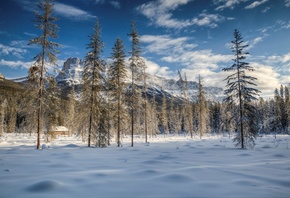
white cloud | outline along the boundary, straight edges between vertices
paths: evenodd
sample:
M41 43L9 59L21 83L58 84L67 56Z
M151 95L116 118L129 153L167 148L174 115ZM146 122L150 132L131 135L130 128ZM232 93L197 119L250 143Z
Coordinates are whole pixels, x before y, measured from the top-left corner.
M149 44L145 47L146 51L160 55L161 55L160 60L168 63L169 64L177 65L181 68L183 68L181 71L186 73L188 77L188 80L196 80L199 74L204 77L204 81L206 86L223 86L224 82L220 82L224 76L220 74L220 67L225 64L230 64L232 56L230 55L215 54L210 50L196 50L197 46L196 44L188 44L191 40L187 37L173 38L167 35L146 35L141 38L142 43ZM171 74L165 66L162 71L167 75ZM155 67L152 66L151 71L153 68L158 69L155 64ZM177 71L174 71L174 75L176 76Z
M275 88L280 87L280 80L281 76L280 75L272 66L266 65L259 63L255 62L251 62L250 65L256 70L253 72L247 74L257 78L258 80L254 82L257 84L257 88L262 92L261 95L262 96L267 98L272 97L273 97L273 93L275 89Z
M285 0L285 5L286 7L290 7L290 0Z
M246 9L252 9L257 7L267 2L269 0L262 0L260 1L255 1L249 5L244 8Z
M114 7L114 8L119 9L121 8L121 5L119 1L117 0L95 0L95 3L98 4L106 4L107 3Z
M27 50L22 48L16 47L7 46L2 44L0 44L0 55L13 55L17 57L18 58L23 58L23 56L26 52L27 54Z
M153 1L143 4L142 5L137 7L137 11L148 18L151 22L151 24L153 24L159 27L162 27L179 29L195 25L200 26L217 27L217 23L223 21L224 19L225 18L217 14L208 14L204 12L197 17L195 17L191 19L179 19L173 18L173 16L172 11L176 10L180 6L188 4L191 0L156 0L158 1Z
M24 35L31 37L37 37L37 34L34 33L24 32Z
M55 13L62 16L72 20L81 20L79 21L85 20L89 20L97 17L90 14L90 13L80 9L73 6L68 5L60 3L55 3L54 5L54 9Z
M247 48L247 50L249 50L255 47L255 45L261 42L262 42L264 37L263 37L259 36L261 37L256 37L256 38L248 42L246 42L244 43L249 45Z
M104 4L105 2L105 0L96 0L94 1L98 4Z
M263 13L265 13L271 9L270 7L267 7L263 9L262 12Z
M19 68L23 68L27 69L30 68L33 64L34 62L33 61L31 62L15 61L9 61L1 59L0 62L0 66L4 66L9 67L15 69L21 67Z
M119 9L121 8L121 6L120 2L116 1L111 1L109 2L114 8Z
M189 39L190 38L186 37L173 38L168 35L143 35L145 36L141 36L141 42L148 44L145 48L147 52L159 54L163 54L178 53L178 54L184 52L185 50L189 50L194 48L198 46L195 44L188 44Z
M146 72L152 75L154 75L167 78L171 78L173 77L175 73L168 68L170 67L163 66L159 66L158 64L151 61L147 59L143 59L145 60L145 63L147 67Z
M287 63L289 62L290 64L290 53L286 53L288 54L280 55L281 56L277 55L270 56L266 58L264 58L266 63L271 64L283 63Z
M214 3L217 4L222 4L218 6L215 10L220 11L222 11L227 8L232 9L233 9L241 3L248 1L249 0L214 0Z
M208 26L209 27L214 28L218 26L217 23L223 21L225 18L220 15L216 14L208 14L204 12L203 13L199 15L200 16L193 19L192 20L192 25L204 26ZM232 20L232 18L229 18L229 20Z
M286 22L287 21L281 21L280 24L283 30L284 29L289 29L290 27L290 21Z
M149 19L153 23L158 26L162 27L175 28L181 28L186 27L190 25L190 21L188 20L181 20L173 19L171 14L170 11L172 11L176 10L179 6L184 5L185 5L191 0L179 0L173 1L163 0L159 0L157 1L153 1L143 4L142 5L137 7L137 11L138 11Z
M222 68L229 67L232 63L233 54L215 54L211 49L198 50L197 45L194 44L186 49L186 44L190 43L190 38L187 37L173 38L168 35L146 35L141 37L142 43L146 44L145 49L146 51L160 55L160 60L172 65L178 65L181 69L182 73L186 73L188 80L196 80L200 74L205 86L225 87L226 82L223 80L230 74L227 72L222 72ZM259 79L254 83L258 84L257 88L262 91L261 96L266 97L273 97L273 91L275 88L280 86L281 82L286 82L290 79L285 75L280 75L282 69L284 74L287 68L288 68L290 74L290 53L279 56L265 57L248 57L248 63L250 60L250 65L255 68L255 72L249 72L248 74ZM147 60L148 70L150 74L158 75L169 78L173 78L177 72L171 70L167 67L161 67L155 63ZM263 37L258 37L253 39L250 43L252 47L258 43L263 41ZM284 65L284 67L277 68L276 65Z
M16 2L23 8L21 9L25 9L24 10L32 12L35 11L36 7L36 6L35 2L37 1L31 0L13 0Z

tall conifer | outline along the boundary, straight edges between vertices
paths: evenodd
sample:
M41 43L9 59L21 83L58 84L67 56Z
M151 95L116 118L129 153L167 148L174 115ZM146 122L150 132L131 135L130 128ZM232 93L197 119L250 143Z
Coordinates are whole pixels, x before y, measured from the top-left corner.
M127 77L127 71L125 63L125 49L122 41L119 37L115 43L114 47L112 48L113 50L111 58L112 58L113 62L109 70L109 82L112 101L116 103L114 106L115 106L113 114L114 120L116 124L117 132L117 139L116 137L117 146L120 147L121 145L121 134L123 129L124 131L124 123L126 119L125 97L125 81Z
M133 148L134 142L134 137L135 123L138 116L140 106L139 104L141 99L140 96L141 96L140 91L136 83L142 78L142 70L145 66L144 61L141 56L140 37L138 33L135 21L131 21L131 30L130 34L127 35L131 37L132 41L131 48L130 52L131 56L129 59L130 63L131 75L131 123L131 145Z
M207 106L205 97L205 93L203 87L201 77L199 76L198 82L199 86L198 91L198 114L199 116L198 127L200 138L201 139L203 135L206 131L207 127Z
M98 19L93 30L93 34L89 37L91 42L87 45L88 52L85 58L85 62L83 74L84 89L83 90L83 97L82 101L83 101L84 108L89 108L87 109L88 115L88 147L90 147L92 138L98 139L99 135L98 125L100 120L101 112L104 113L101 109L101 107L103 100L101 95L101 91L103 91L103 80L102 73L104 70L104 62L101 58L102 48L105 46L101 40L101 31ZM101 145L101 144L96 142L96 145ZM93 131L95 132L93 135Z
M33 44L40 45L41 49L40 53L35 56L35 59L38 64L37 64L39 75L38 101L38 105L37 109L38 113L37 118L38 116L37 123L37 149L40 149L40 134L43 127L42 125L43 119L43 98L44 82L44 78L46 70L47 63L55 65L57 59L55 54L59 52L55 49L60 46L60 45L49 40L50 38L54 39L58 37L57 34L58 28L55 23L58 19L53 16L53 0L43 0L38 3L37 7L39 11L35 11L35 26L41 30L41 35L35 38L30 40L29 44Z
M255 82L257 78L250 76L245 73L255 71L253 67L250 66L250 64L244 61L249 53L243 51L249 46L244 43L242 36L239 31L235 29L233 34L235 39L231 42L232 46L231 48L234 55L233 60L234 62L232 66L223 69L223 71L230 72L234 72L226 78L227 83L225 92L226 98L223 100L231 105L237 104L238 108L237 124L239 133L234 140L238 143L235 145L240 145L242 149L246 147L253 147L255 144L254 140L256 136L256 132L253 121L255 113L255 107L250 103L254 100L257 100L257 96L260 91L252 87L256 86Z

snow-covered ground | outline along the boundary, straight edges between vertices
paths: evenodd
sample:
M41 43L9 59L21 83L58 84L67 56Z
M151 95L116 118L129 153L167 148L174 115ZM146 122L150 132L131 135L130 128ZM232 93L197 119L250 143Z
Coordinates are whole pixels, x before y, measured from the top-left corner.
M161 137L150 139L150 145L143 144L143 138L137 139L134 147L130 147L129 139L124 139L123 147L117 148L114 144L107 148L87 148L86 144L74 137L59 138L49 145L51 147L40 150L35 149L35 138L28 135L6 135L0 139L0 198L32 198L36 197L41 198L102 197L243 197L290 197L290 136L278 136L275 140L273 136L259 137L256 142L257 146L252 150L243 150L235 148L231 140L225 137L216 136L203 139L190 139L186 137Z

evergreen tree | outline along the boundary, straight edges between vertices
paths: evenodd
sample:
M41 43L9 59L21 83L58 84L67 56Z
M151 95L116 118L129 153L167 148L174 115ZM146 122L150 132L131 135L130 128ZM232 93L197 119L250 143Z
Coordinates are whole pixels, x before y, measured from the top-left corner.
M222 117L221 108L221 104L218 102L211 102L209 107L209 111L210 127L212 132L216 134L218 134L220 133L221 125L221 115Z
M98 130L98 126L100 119L101 115L101 106L104 101L101 95L101 91L103 91L103 80L102 73L104 70L104 62L101 58L102 48L105 46L101 40L100 34L101 30L100 28L99 21L97 20L94 28L93 33L90 37L90 42L87 46L88 52L85 58L85 62L83 74L83 81L84 85L82 103L83 101L83 110L88 113L88 147L90 147L92 138L93 136L95 139L101 135L96 133L102 133ZM106 144L105 142L97 143L96 141L96 146ZM95 134L92 134L94 130Z
M37 110L35 109L35 105L36 107L38 103L39 75L39 68L37 65L33 65L29 68L28 75L28 79L26 83L24 85L25 90L24 93L24 97L21 103L21 113L25 118L22 126L24 131L29 131L31 135L32 131L37 131L37 125L36 127L37 117Z
M274 97L276 109L276 118L275 118L279 123L276 128L276 132L287 132L289 123L288 122L288 111L287 113L289 106L288 108L287 102L289 105L289 91L286 87L284 93L284 88L282 84L280 87L280 91L276 88L274 92Z
M141 99L141 95L140 91L136 85L136 84L142 77L142 70L145 66L144 61L141 57L140 37L137 30L136 24L133 20L131 23L131 30L130 34L127 35L130 36L132 40L131 51L129 52L131 55L130 60L129 58L130 63L131 75L131 101L130 99L131 105L131 145L133 148L134 142L134 132L137 127L135 126L135 122L139 122L141 121L136 119L140 118L138 116L140 106L139 104Z
M146 69L147 67L143 61L143 64L141 64L142 73L143 77L143 87L144 99L143 101L144 109L143 113L144 111L144 129L145 143L149 142L148 141L148 115L149 115L148 111L148 107L147 90L147 78Z
M286 104L286 102L287 104L286 99L287 101L286 96L283 85L281 85L280 88L280 102L279 100L280 111L281 115L280 116L282 128L282 132L287 132L288 126L288 116Z
M225 132L229 134L229 138L231 137L231 133L234 132L235 128L235 122L236 124L235 118L237 117L235 111L236 113L235 107L237 106L233 105L229 105L227 102L223 102L222 107L221 128L221 129L223 133ZM225 136L225 134L222 135Z
M176 125L177 121L176 117L177 115L175 111L174 101L174 97L172 97L171 96L169 105L168 118L169 132L171 133L175 133L177 129L175 128L177 128Z
M120 38L118 38L113 48L112 58L113 62L109 70L109 83L112 99L116 104L113 106L115 106L113 114L114 120L116 124L117 132L117 146L120 147L121 145L121 134L124 129L124 124L127 118L126 118L125 95L125 90L126 86L125 81L127 78L127 71L125 63L125 49L123 43Z
M258 121L259 133L265 133L265 129L264 122L266 120L267 112L267 105L263 98L261 97L260 96L258 103L257 101L256 106L257 111L256 113L258 118L260 118L256 121Z
M182 105L183 116L182 117L184 129L186 132L190 132L191 138L193 138L193 113L192 104L189 97L188 90L188 84L187 79L185 74L184 76L184 80L180 72L179 70L178 72L179 76L179 80L181 93L185 100L184 101Z
M16 123L18 108L19 108L17 100L18 99L17 94L18 93L13 93L15 94L8 95L7 98L7 113L6 118L7 130L6 128L7 133L12 133L16 131Z
M151 136L152 138L152 136L157 134L158 128L158 119L157 106L155 94L153 92L153 96L150 104L151 104L148 109L149 113L150 111L149 117L150 117L149 121L150 125L149 124L149 129Z
M7 99L5 98L3 94L1 94L0 97L0 138L3 135L4 131L4 123L5 113L5 109L7 105Z
M274 132L275 134L275 139L276 137L276 133L280 131L281 131L282 128L280 119L279 114L280 116L280 110L277 104L277 100L279 100L279 94L278 89L275 89L274 95L275 93L274 99L271 99L269 102L269 111L267 117L266 121L265 119L265 124L264 124L267 129L268 132Z
M260 91L252 87L257 85L253 82L258 80L254 77L245 74L248 71L254 71L254 68L249 65L245 60L248 53L243 51L249 45L245 45L242 37L239 31L235 29L234 32L234 40L230 43L232 43L232 52L234 52L233 65L230 67L222 69L227 72L232 71L233 73L226 78L227 83L225 92L226 98L223 100L227 102L231 105L236 104L238 105L238 113L237 124L239 127L239 132L234 141L243 148L248 147L253 147L255 143L256 131L252 125L252 121L255 109L251 102L258 99L256 97Z
M36 17L35 20L36 27L42 31L41 35L33 39L31 39L29 44L35 44L41 46L41 53L37 54L35 58L39 68L38 70L40 74L39 75L39 79L38 102L38 108L37 106L38 113L37 118L38 116L37 125L37 149L40 149L40 133L42 129L43 103L44 78L46 69L45 68L46 63L50 63L54 66L57 59L55 54L59 52L55 49L60 45L49 40L49 38L53 38L53 39L57 38L57 33L58 27L54 22L58 19L53 16L53 0L44 0L39 2L38 6L39 12L35 12Z
M168 124L167 109L167 103L165 91L163 89L162 99L162 103L160 113L160 119L161 129L161 133L162 131L164 135L168 134Z
M47 87L44 92L44 95L45 107L43 112L44 116L44 121L47 131L55 130L54 129L55 127L59 125L60 111L61 102L60 95L60 88L59 88L55 79L53 76L49 76L48 78L47 76Z
M290 125L290 98L289 89L286 85L285 88L285 111L287 118L287 129L286 129L289 135Z
M75 129L76 125L75 120L76 122L75 118L76 112L75 113L76 109L76 105L75 92L75 88L74 84L72 84L72 88L69 96L69 100L67 116L67 121L66 125L67 125L71 133L75 133Z
M200 138L201 139L203 135L206 131L207 127L207 107L206 103L205 94L201 80L201 78L199 75L198 85L199 83L198 96L198 112L199 116L198 127Z

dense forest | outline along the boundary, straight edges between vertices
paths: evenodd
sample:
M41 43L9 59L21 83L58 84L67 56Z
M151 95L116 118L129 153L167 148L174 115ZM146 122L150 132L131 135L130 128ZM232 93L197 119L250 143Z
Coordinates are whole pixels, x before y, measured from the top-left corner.
M289 87L283 85L273 91L273 98L265 99L259 96L260 92L256 88L255 81L260 80L251 77L251 73L256 71L245 61L248 53L244 51L247 47L239 31L235 29L232 43L233 65L223 70L230 75L226 78L225 97L224 101L214 101L206 98L201 76L198 82L198 92L193 102L189 96L186 76L179 72L180 84L180 93L183 97L177 101L175 97L168 97L164 94L162 98L148 97L148 88L146 70L146 65L143 59L139 33L135 22L131 22L131 29L128 34L132 42L130 52L126 54L122 40L118 37L112 49L111 57L112 62L108 63L101 58L103 43L100 34L102 28L98 20L88 41L81 86L76 87L72 85L68 90L59 86L54 76L50 75L47 71L46 64L55 64L58 45L50 40L57 38L57 27L54 22L58 19L53 16L52 1L46 0L39 3L39 11L35 20L36 25L43 33L29 42L30 45L39 45L40 51L35 57L35 64L29 69L27 80L21 83L12 82L0 77L0 136L4 133L38 133L38 149L40 144L40 135L45 131L51 131L57 126L66 126L73 135L81 136L88 146L107 147L113 140L118 146L122 146L122 137L126 135L132 137L131 146L134 146L134 136L141 135L147 143L147 138L160 134L181 134L201 138L206 134L220 134L232 136L237 145L243 148L250 148L254 146L254 140L257 135L273 133L289 133L290 127L290 102ZM126 64L126 56L129 56L129 65Z

